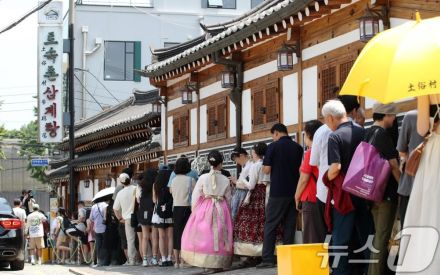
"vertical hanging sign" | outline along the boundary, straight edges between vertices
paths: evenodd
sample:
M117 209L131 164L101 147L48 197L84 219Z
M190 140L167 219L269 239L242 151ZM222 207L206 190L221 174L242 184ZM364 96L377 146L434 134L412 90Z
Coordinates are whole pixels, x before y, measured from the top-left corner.
M63 42L62 30L63 30L62 1L52 1L38 12L38 101L39 140L42 143L58 143L62 142L63 136L63 121L62 102L63 80L62 70Z

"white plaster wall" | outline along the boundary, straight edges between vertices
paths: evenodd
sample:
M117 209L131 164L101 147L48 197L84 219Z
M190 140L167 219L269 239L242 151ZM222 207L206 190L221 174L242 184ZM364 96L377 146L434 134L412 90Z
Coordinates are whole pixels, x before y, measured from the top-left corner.
M201 106L200 107L200 125L199 129L200 133L200 143L206 143L207 141L207 105L203 105Z
M230 100L229 101L229 137L235 137L236 135L236 108L234 103Z
M248 89L243 91L242 96L242 127L243 134L248 134L252 132L252 118L251 97L251 91L252 90Z
M283 77L283 96L282 100L283 104L283 123L286 125L293 125L298 123L298 106L299 108L298 99L298 75L299 74L296 73Z
M197 143L197 134L198 130L197 119L197 108L193 108L190 112L190 118L191 140L191 145L196 145Z
M168 141L167 148L168 150L172 150L173 148L173 116L169 116L168 119L168 124L167 135Z
M317 117L317 106L318 98L317 100L318 86L317 88L318 82L318 77L317 66L314 66L303 70L303 99L303 120L304 122L318 118Z
M358 41L360 35L358 29L349 32L341 35L310 47L303 49L302 56L304 61L331 51L354 42Z

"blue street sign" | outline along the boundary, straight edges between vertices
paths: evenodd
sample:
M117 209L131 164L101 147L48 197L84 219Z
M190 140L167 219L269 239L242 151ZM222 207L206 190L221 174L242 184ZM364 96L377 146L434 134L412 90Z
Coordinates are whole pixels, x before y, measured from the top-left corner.
M34 167L39 167L48 166L49 164L49 160L47 159L32 159L31 161L31 165Z

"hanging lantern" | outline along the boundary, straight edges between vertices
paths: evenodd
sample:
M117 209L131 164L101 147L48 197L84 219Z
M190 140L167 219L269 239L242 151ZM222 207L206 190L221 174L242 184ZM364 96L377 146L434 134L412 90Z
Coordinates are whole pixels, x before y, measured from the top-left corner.
M190 90L185 86L185 87L181 89L182 104L191 104L192 102L192 91Z
M372 38L378 33L379 33L379 22L380 18L377 14L372 12L368 6L364 14L359 20L360 41L365 42L367 42Z
M222 72L221 75L221 87L224 88L234 88L235 86L236 79L236 75L234 71L230 68L227 70Z
M112 182L112 178L109 176L108 176L105 181L106 187L108 187L106 188L111 187Z
M162 107L161 109L162 104L158 101L156 102L151 103L152 111L152 113L161 113L161 111Z
M85 188L89 188L90 186L90 179L86 179L85 181L84 179L84 186Z
M277 58L277 63L278 71L283 71L292 70L293 68L293 56L294 50L286 45L282 45L284 46L278 51Z

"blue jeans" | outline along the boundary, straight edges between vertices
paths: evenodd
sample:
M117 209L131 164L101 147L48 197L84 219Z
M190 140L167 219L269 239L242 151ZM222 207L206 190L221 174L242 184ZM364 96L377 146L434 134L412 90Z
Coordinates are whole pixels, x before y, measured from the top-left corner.
M374 225L371 213L368 208L366 201L360 198L352 196L352 200L355 210L345 215L343 215L333 208L332 211L332 218L333 228L331 244L330 248L331 252L330 256L336 256L332 259L339 260L337 266L333 270L332 275L349 275L350 271L348 255L351 247L349 247L352 238L354 235L362 246L367 243L368 236L374 234ZM368 261L370 258L370 252L369 248L357 253L361 254L363 260ZM365 264L364 273L367 274L369 265ZM337 248L339 246L342 248Z

